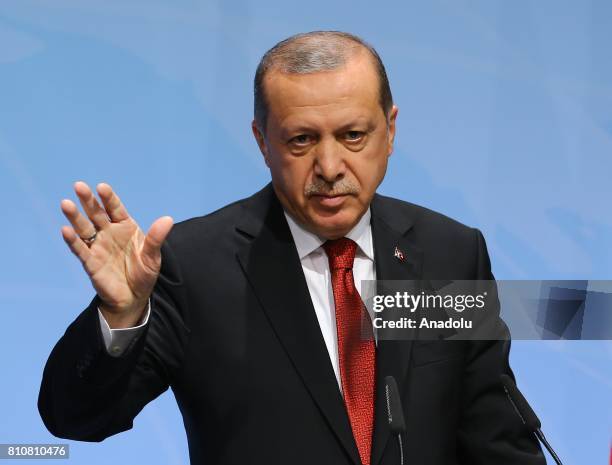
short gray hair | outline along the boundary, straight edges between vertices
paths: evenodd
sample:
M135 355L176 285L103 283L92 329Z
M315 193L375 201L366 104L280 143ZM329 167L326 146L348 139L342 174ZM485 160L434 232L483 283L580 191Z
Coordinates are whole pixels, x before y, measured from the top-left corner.
M294 35L278 43L264 54L256 70L254 82L254 116L257 126L261 131L265 132L269 109L263 84L266 73L273 68L289 74L306 74L337 69L341 67L360 49L366 49L373 58L379 82L379 102L384 114L388 117L393 105L393 101L389 83L385 68L380 57L374 48L362 39L352 34L338 31L314 31Z

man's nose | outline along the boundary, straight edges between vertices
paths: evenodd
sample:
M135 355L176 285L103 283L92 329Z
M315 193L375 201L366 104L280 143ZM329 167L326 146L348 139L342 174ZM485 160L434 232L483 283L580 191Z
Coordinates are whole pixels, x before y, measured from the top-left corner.
M342 148L338 142L334 140L321 140L316 146L314 173L317 176L328 182L332 183L341 179L345 176L346 166L344 161Z

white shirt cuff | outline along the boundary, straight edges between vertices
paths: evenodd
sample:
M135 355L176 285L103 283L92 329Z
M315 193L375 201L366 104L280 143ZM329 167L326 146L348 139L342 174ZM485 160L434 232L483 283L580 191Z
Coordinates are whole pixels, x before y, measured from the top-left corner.
M123 354L133 340L142 332L148 321L150 313L151 307L149 298L145 316L141 319L141 323L137 326L126 328L111 329L98 306L98 314L103 338L106 349L110 356L118 357Z

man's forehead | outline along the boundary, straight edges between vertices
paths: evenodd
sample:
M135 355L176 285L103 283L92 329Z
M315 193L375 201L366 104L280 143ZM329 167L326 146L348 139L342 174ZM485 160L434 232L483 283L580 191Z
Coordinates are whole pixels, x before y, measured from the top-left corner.
M373 66L369 63L358 60L351 60L343 66L333 70L316 72L307 74L285 73L277 69L270 70L265 80L265 90L270 110L281 113L294 109L319 108L356 105L368 107L374 105L379 105L379 87L378 78Z

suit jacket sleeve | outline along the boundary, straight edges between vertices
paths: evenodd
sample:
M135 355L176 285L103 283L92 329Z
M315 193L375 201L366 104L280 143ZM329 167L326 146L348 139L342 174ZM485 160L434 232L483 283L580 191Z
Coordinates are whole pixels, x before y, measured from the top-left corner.
M110 356L104 346L97 310L100 298L94 297L90 304L71 324L52 350L44 370L38 401L38 409L47 429L57 437L86 441L101 441L107 437L131 428L135 417L147 403L161 394L170 386L181 367L184 349L189 333L184 316L185 300L184 289L179 268L167 239L162 248L162 269L151 297L151 314L143 332L134 339L121 357Z
M508 465L513 464L544 465L546 463L537 439L523 424L507 397L500 381L500 374L505 373L515 379L509 365L509 353L510 341L508 329L501 319L497 319L506 340L487 340L473 341L469 343L463 389L463 412L458 433L458 454L462 463L473 465L484 464ZM494 280L484 239L480 231L475 230L477 254L475 280Z

